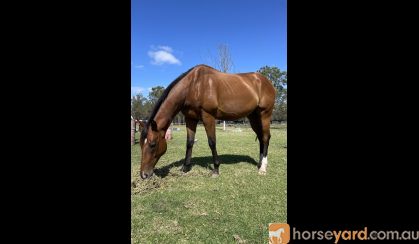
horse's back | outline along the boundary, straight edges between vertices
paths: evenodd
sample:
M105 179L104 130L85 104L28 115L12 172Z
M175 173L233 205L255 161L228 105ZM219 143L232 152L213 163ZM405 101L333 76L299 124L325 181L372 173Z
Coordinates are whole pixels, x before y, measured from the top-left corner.
M252 105L256 107L257 106L261 108L268 108L273 107L275 99L275 89L270 81L264 76L259 73L255 72L236 74L226 74L221 72L216 76L213 77L222 77L219 79L214 78L214 81L218 82L217 86L218 96L219 99L225 101L231 101L231 103L246 104L250 106Z
M229 74L220 72L208 66L199 66L194 72L193 82L190 86L191 95L189 101L190 104L194 103L206 111L212 114L219 119L235 119L246 116L258 107L270 109L273 105L275 94L275 90L269 80L259 73L253 73Z

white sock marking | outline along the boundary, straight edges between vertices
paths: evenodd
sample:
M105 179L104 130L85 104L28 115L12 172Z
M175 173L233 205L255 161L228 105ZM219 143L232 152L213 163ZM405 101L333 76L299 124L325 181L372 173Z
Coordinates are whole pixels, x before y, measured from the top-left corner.
M267 157L263 157L260 169L258 170L261 172L266 172L266 168L267 168L268 161Z

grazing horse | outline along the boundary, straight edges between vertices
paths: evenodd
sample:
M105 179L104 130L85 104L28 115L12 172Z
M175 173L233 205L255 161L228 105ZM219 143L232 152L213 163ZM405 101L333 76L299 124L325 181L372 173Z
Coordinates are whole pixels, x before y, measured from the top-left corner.
M146 179L152 175L156 164L161 156L166 152L167 146L165 138L165 134L173 118L179 112L184 113L187 129L186 154L182 172L188 172L191 168L191 158L197 124L199 120L202 120L207 134L209 146L212 152L214 168L212 174L218 176L220 163L216 148L215 120L235 120L247 116L260 144L260 157L258 167L260 174L265 174L268 162L267 157L270 134L270 124L275 98L275 90L271 82L261 74L253 72L249 73L229 74L220 72L213 68L206 65L197 65L179 76L166 88L156 104L147 122L140 122L142 129L140 140L142 155L140 173L141 179Z

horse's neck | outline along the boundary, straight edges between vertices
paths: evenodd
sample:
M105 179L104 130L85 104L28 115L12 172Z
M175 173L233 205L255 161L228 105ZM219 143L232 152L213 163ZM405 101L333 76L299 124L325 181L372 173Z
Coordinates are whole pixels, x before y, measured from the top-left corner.
M170 125L173 119L179 112L182 109L184 101L185 98L180 96L175 96L170 93L168 97L163 102L158 111L155 117L155 120L158 126L158 128L162 129L166 131Z

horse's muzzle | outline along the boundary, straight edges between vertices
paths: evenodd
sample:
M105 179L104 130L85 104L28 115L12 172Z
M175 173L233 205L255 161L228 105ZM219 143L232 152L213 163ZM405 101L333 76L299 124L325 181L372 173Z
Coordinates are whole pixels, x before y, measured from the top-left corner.
M153 174L153 172L149 173L144 172L140 172L140 175L142 179L146 179L152 176Z

